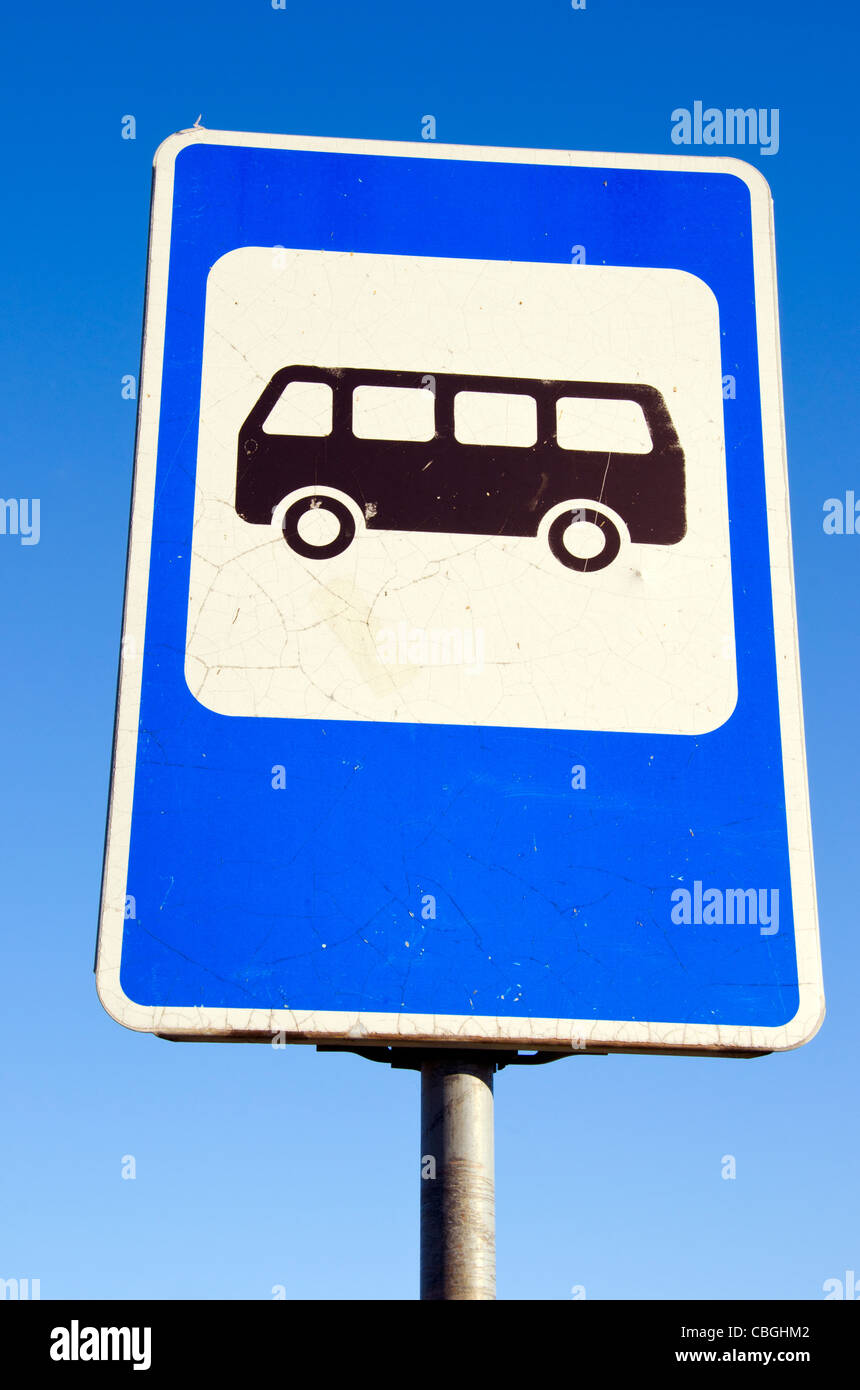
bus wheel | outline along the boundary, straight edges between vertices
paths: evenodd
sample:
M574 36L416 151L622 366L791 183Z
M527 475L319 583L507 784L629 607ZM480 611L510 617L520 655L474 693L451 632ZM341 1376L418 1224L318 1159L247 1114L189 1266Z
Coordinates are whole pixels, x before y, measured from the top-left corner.
M592 507L574 506L556 516L547 533L550 551L565 567L582 572L594 572L605 568L615 560L621 550L622 536L613 519L605 513Z
M355 521L348 507L338 499L321 494L300 498L286 510L282 525L283 535L288 544L297 554L309 559L329 559L344 552L355 537ZM300 534L300 523L310 515L314 524L306 523L302 529L305 534ZM336 522L336 531L331 521Z

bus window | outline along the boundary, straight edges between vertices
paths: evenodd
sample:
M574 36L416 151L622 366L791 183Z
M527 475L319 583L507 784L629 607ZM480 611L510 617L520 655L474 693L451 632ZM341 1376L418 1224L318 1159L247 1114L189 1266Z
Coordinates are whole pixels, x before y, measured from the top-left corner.
M433 439L435 432L435 396L429 389L407 387L362 385L354 388L352 426L354 435L361 439L425 442Z
M263 430L269 434L322 437L330 434L332 429L332 388L326 383L297 381L288 382L263 424Z
M642 407L633 400L567 396L559 398L557 405L557 442L561 448L571 450L636 454L648 454L653 445Z
M459 443L475 445L498 445L516 447L533 447L537 440L537 411L535 398L527 395L496 392L460 391L454 398L454 434Z

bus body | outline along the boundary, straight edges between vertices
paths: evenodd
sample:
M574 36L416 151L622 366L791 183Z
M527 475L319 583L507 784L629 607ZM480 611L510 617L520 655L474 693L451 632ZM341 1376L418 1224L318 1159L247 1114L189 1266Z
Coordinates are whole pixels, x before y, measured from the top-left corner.
M684 453L662 394L650 385L538 380L442 373L431 376L412 372L289 366L277 371L243 424L239 435L235 506L240 517L254 524L271 524L274 510L293 490L311 487L336 489L352 498L363 514L368 529L527 537L537 535L542 517L555 506L575 498L593 500L597 508L606 507L622 518L633 542L667 545L681 541L686 530ZM570 397L578 400L631 402L640 406L651 442L650 451L634 453L561 447L557 440L557 402ZM423 441L358 437L353 430L353 392L364 385L431 390L435 398L435 427L432 438ZM460 392L529 397L536 403L537 439L531 446L463 443L455 436L455 400ZM323 435L268 433L263 426L287 386L293 383L322 384L331 388L331 431Z

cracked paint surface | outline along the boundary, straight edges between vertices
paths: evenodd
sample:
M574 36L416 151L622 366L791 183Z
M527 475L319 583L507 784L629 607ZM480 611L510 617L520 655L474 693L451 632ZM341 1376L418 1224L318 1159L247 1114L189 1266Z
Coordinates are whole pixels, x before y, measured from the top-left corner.
M822 1009L794 641L767 193L725 161L612 157L396 147L268 139L198 131L167 142L157 170L124 649L98 964L100 997L122 1023L175 1036L334 1040L721 1050L794 1046L815 1031ZM258 273L259 247L305 247L303 286L336 286L323 251L360 262L384 251L392 263L386 313L366 311L357 271L353 328L377 364L408 365L378 335L408 311L398 256L443 263L440 284L472 267L460 326L426 293L411 325L414 369L433 372L431 346L449 337L485 371L617 374L615 364L657 376L690 452L691 543L643 554L639 567L559 578L527 542L497 543L375 535L324 583L267 534L244 535L229 501L237 425L289 338L312 326L322 362L357 348L332 315L327 340L309 302L295 300L298 254L282 253L289 295ZM375 621L460 622L467 599L488 634L486 677L371 666L362 642ZM679 926L670 920L670 892L694 882L780 889L780 932ZM566 276L588 300L593 336L535 326L568 293ZM261 296L257 334L223 300L235 267L249 265ZM567 263L572 242L614 271L636 312L621 314L605 278ZM722 407L715 372L735 374L738 398ZM219 296L220 331L206 328L207 285ZM514 278L540 262L530 290L511 303ZM571 764L586 767L586 787L571 789ZM494 310L483 325L472 297ZM711 291L719 308L719 362ZM725 466L715 421L725 426Z
M718 308L704 282L680 271L496 262L245 248L221 257L208 276L186 660L188 687L207 708L235 716L374 720L700 734L723 724L736 704L736 683L722 409ZM387 531L363 531L343 554L327 560L304 559L286 547L280 528L286 497L268 528L248 524L235 513L236 442L241 424L274 372L294 362L314 365L651 384L662 391L684 445L687 477L687 534L677 546L630 545L609 569L587 574L564 569L540 539ZM401 628L481 634L482 663L380 662L379 636ZM559 449L558 467L575 470L570 455Z

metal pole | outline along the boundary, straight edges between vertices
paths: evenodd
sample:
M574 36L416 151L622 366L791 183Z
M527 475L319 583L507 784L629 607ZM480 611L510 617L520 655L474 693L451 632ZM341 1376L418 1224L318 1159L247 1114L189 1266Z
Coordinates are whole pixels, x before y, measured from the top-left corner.
M482 1060L480 1055L447 1055L421 1062L421 1263L420 1296L422 1300L495 1300L495 1250L493 1088L495 1062Z

